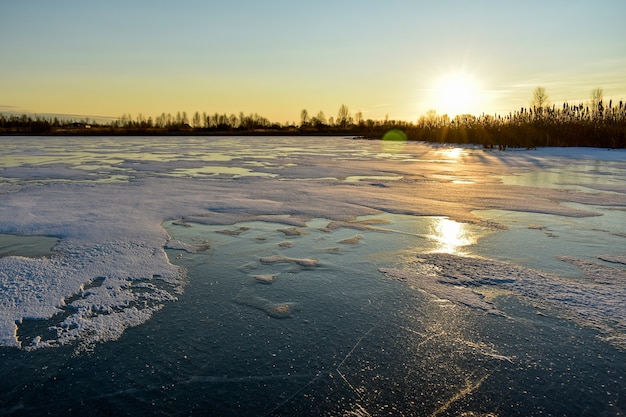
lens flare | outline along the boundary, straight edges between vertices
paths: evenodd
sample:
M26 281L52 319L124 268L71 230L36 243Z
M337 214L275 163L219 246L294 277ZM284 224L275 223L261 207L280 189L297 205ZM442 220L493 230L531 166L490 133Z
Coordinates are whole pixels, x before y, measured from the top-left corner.
M408 139L406 135L402 130L398 129L391 129L384 134L382 138L382 146L384 152L394 154L400 152L404 147Z

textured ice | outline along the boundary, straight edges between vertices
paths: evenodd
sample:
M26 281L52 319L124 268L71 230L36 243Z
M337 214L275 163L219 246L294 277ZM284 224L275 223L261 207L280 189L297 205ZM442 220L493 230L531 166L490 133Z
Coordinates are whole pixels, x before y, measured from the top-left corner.
M277 230L280 232L281 232L287 236L298 236L305 232L297 228L291 227L293 228L284 228Z
M618 263L626 265L626 254L622 254L624 255L598 255L598 258L605 261L614 263Z
M265 284L270 284L274 282L278 276L278 274L261 274L259 275L253 275L253 277L257 282Z
M97 243L88 246L76 245L71 247L64 241L57 248L59 255L47 258L32 259L19 257L7 257L0 259L0 286L3 296L0 304L3 313L0 317L3 328L12 330L2 333L2 344L33 348L63 344L78 339L80 335L91 334L89 341L85 342L84 347L101 340L114 340L120 336L124 328L144 321L165 302L174 300L183 285L181 271L169 264L162 249L123 240L115 240L105 243ZM50 339L38 337L33 341L19 341L16 336L18 324L27 319L48 319L50 327L55 331ZM102 278L99 286L90 285L98 277Z
M293 263L305 267L312 267L317 266L319 261L317 259L307 258L295 258L278 255L269 256L260 258L260 262L265 264L282 263Z
M189 253L196 253L205 251L210 248L210 244L207 242L195 244L191 244L177 240L173 239L169 239L164 247L167 249L182 250Z
M538 305L557 309L562 315L599 330L616 345L626 348L626 307L623 302L626 297L626 271L577 258L561 257L562 261L573 263L582 269L585 275L584 279L578 280L567 278L518 265L476 257L467 257L441 253L416 255L415 260L402 269L391 269L381 268L380 271L389 278L405 282L411 286L424 291L438 298L484 310L490 313L504 315L486 297L489 291L496 287L526 298Z
M363 236L359 234L357 234L352 237L341 240L339 243L346 244L355 245L359 243L363 238Z
M498 176L551 169L557 170L586 161L596 163L594 176L624 175L614 168L626 160L626 152L591 149L543 149L525 152L488 152L471 146L450 153L455 147L409 143L392 152L376 141L356 141L339 138L159 138L1 137L0 146L0 233L60 238L54 257L34 259L12 256L0 258L0 345L32 348L75 342L87 350L93 343L118 338L127 327L141 324L184 289L184 271L169 263L164 247L194 252L208 249L210 242L187 244L170 240L161 223L167 221L230 225L244 221L266 221L296 228L315 218L332 219L328 231L346 227L366 231L376 230L378 225L355 222L356 217L384 212L417 216L441 216L494 228L503 227L496 219L484 219L473 211L485 209L513 210L573 217L599 216L588 204L624 210L626 199L622 184L603 182L580 190L554 187L503 184ZM478 287L466 302L497 312L479 293L480 286L497 285L566 309L573 314L580 308L594 326L605 327L608 320L624 325L623 286L608 282L608 277L577 283L504 264L443 256L429 259L429 263L450 263L474 272L471 285L462 280L451 291L466 295L472 285ZM511 281L490 281L480 273L485 266L503 274L508 268L529 276ZM48 334L28 332L29 320L41 320L50 328ZM430 289L444 299L452 285L442 283ZM266 259L312 265L312 259ZM247 303L266 307L271 302L243 297ZM203 168L218 166L210 161L221 161L218 175ZM623 222L614 227L615 234L624 233ZM621 260L603 250L607 260Z
M259 296L251 292L249 288L245 287L244 286L234 299L236 303L252 307L265 312L269 316L275 318L290 318L297 305L293 302L275 302Z

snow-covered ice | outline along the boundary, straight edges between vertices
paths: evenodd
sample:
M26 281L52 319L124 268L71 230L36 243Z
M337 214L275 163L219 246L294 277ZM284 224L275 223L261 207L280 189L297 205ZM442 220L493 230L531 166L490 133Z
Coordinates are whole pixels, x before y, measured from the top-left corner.
M541 270L541 265L516 264L517 247L499 248L511 256L497 260L455 254L425 254L414 248L418 260L382 272L438 296L501 315L481 292L482 287L495 285L545 304L598 329L622 347L626 325L625 288L623 264L626 249L626 194L624 189L626 152L613 150L548 148L530 151L488 151L478 148L409 143L391 150L379 142L339 138L267 137L215 138L189 137L159 138L1 137L0 144L0 234L59 237L53 256L34 258L11 256L0 258L0 344L31 349L74 342L83 350L100 341L116 340L126 328L143 323L185 288L185 272L169 262L164 247L198 253L211 247L207 242L185 243L171 239L161 224L165 221L227 225L248 221L263 221L303 228L311 219L324 218L360 230L374 230L379 226L352 222L356 217L388 213L416 216L446 216L450 221L467 223L495 231L511 229L497 217L482 215L484 209L578 219L594 219L593 233L610 236L622 245L597 248L595 263L564 251L559 262L572 264L584 270L585 282ZM236 300L272 314L292 314L293 304L272 302L244 292ZM36 335L25 341L18 336L19 328L27 320L45 320L53 331L48 335ZM266 261L302 264L304 259L266 258ZM543 234L551 225L532 225L525 229Z
M489 313L504 316L488 299L489 291L496 287L526 298L537 305L555 309L562 315L599 330L609 341L626 349L626 310L623 306L623 301L626 297L626 270L618 269L592 262L575 258L561 257L562 262L569 262L580 267L584 273L584 279L576 280L566 278L510 263L485 259L478 257L467 257L438 253L436 254L421 254L403 269L380 269L387 277L405 282L434 296L475 308L481 309Z

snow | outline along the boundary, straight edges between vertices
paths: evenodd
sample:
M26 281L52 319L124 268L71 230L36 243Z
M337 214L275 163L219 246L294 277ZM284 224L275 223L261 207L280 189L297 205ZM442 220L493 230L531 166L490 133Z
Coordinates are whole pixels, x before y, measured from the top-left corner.
M559 309L562 315L573 319L582 324L596 328L614 343L626 349L626 308L622 305L626 295L626 270L611 267L575 258L561 257L562 261L575 264L583 270L585 277L581 280L574 280L519 265L476 257L468 257L449 254L418 254L413 263L409 263L404 269L391 269L381 268L381 272L389 278L405 282L438 298L480 309L492 314L505 315L488 300L488 293L494 287L505 290L526 298L540 306Z
M296 304L292 302L274 302L254 294L249 288L243 287L233 300L239 304L255 308L264 312L269 316L275 318L290 318L296 308Z
M318 265L318 260L310 258L294 258L277 255L271 255L273 256L263 257L259 259L260 262L265 264L282 263L291 263L299 265L305 267L314 267Z
M412 142L390 152L380 142L331 138L207 138L195 137L157 138L1 137L0 146L0 234L59 237L54 256L34 259L16 256L0 257L0 345L33 349L78 341L80 349L88 349L95 343L118 338L126 328L141 324L184 290L185 272L169 262L164 247L194 252L209 249L206 242L190 245L170 239L161 224L167 220L228 225L251 220L276 222L292 228L303 227L310 218L325 218L337 222L331 227L349 227L359 230L375 230L377 226L352 222L357 217L384 212L417 216L439 216L496 229L504 227L494 219L483 218L473 210L497 209L575 217L600 216L589 204L622 210L626 205L622 171L614 167L626 161L626 151L552 148L515 152L486 151L473 147L434 146ZM625 324L623 282L609 281L606 270L570 259L590 275L589 283L573 285L560 277L526 269L510 263L430 255L424 263L457 271L467 268L458 286L446 281L434 283L407 269L383 270L389 276L419 286L441 298L447 297L496 314L501 314L481 295L480 286L497 285L571 311L584 310L591 324L618 338L622 336L607 322L615 320L620 330ZM582 160L614 168L597 176L617 178L614 183L604 182L583 191L556 187L503 184L499 176L549 169L563 169ZM288 317L294 305L268 301L243 293L236 300L276 316ZM29 319L48 320L56 336L21 340L18 335L20 324ZM510 282L484 276L484 270L522 275ZM312 265L313 259L266 259L266 261ZM597 253L614 262L624 262L618 253Z
M621 254L623 255L598 255L598 259L600 259L608 262L619 263L626 265L626 254Z

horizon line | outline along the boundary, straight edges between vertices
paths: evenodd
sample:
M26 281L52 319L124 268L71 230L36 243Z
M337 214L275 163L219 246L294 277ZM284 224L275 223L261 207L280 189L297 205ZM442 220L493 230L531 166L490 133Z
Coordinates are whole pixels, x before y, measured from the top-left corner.
M17 110L4 110L7 109L19 109L19 106L4 105L0 105L0 115L29 116L40 116L47 118L73 119L72 121L79 119L107 120L108 121L121 120L128 116L132 119L140 115L145 118L156 118L162 115L176 115L176 113L184 113L191 119L195 113L210 115L207 111L195 111L191 112L183 111L178 111L175 113L163 112L153 116L145 116L143 112L139 112L134 115L130 113L124 113L118 116L93 115L68 113L36 112L28 110L21 111ZM533 108L530 102L528 105L515 108L504 113L495 112L491 113L487 113L483 111L479 113L462 113L451 116L447 113L441 113L435 108L429 109L425 112L419 115L416 119L427 116L433 109L438 116L447 116L453 119L458 116L468 115L479 117L487 115L502 116L519 111L521 109ZM558 106L568 105L591 104L588 100L565 100ZM601 102L623 103L625 99L604 98ZM403 119L398 119L386 116L378 119L385 119L403 121L408 121ZM543 108L557 107L557 103L550 103ZM255 115L266 118L257 112L247 114ZM270 123L284 124L267 119ZM210 114L227 114L217 111ZM378 120L375 118L364 118L364 120ZM352 110L350 116L353 117L355 112ZM237 116L234 111L229 114ZM355 113L361 113L358 109ZM245 113L239 110L239 113Z

